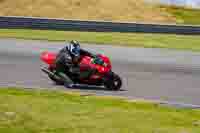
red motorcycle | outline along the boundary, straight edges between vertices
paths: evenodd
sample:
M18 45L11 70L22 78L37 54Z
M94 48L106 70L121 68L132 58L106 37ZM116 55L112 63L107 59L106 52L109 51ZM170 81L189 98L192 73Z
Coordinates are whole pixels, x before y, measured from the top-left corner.
M77 81L77 78L72 77L72 75L68 76L72 79L73 82L75 83L87 85L103 86L110 90L118 90L120 89L122 85L122 81L120 77L112 71L112 68L111 63L108 57L104 56L105 55L98 54L97 56L104 62L99 62L96 60L88 56L81 56L80 63L80 71L83 72L89 69L93 69L97 70L93 74L86 78L80 79ZM55 65L56 53L47 52L43 52L40 57L42 61L46 63L49 66L42 68L43 73L44 72L47 73L50 79L59 84L64 84L62 79L58 76L55 73ZM76 81L74 81L73 80L74 79L76 79Z

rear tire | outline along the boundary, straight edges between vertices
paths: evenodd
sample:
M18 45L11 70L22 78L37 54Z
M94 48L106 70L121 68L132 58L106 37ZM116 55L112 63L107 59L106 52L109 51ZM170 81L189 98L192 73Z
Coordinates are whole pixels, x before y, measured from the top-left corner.
M112 71L109 75L109 76L104 85L107 89L112 90L116 90L114 91L120 90L120 89L122 85L122 81L120 77L116 74L113 72Z

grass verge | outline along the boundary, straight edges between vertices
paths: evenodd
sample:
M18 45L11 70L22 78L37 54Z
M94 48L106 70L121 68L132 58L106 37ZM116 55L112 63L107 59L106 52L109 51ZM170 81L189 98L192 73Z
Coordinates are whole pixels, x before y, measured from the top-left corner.
M157 48L163 48L178 49L182 49L196 51L200 51L200 36L188 36L180 35L158 34L144 34L138 33L140 34L128 33L106 33L84 32L71 32L59 31L37 30L32 30L10 29L0 29L0 37L3 38L9 38L30 39L44 40L57 41L61 41L74 39L78 40L83 43L105 44L117 45L128 46L136 47Z
M200 25L200 18L199 20L200 13L200 9L196 9L188 8L173 6L160 6L161 9L164 9L174 17L176 18L177 23L185 24L194 25Z
M0 88L0 132L9 133L14 133L18 132L23 133L68 133L75 133L79 132L84 133L128 133L132 132L143 133L195 133L200 132L200 110L184 109L179 109L161 106L145 102L128 102L122 99L90 96L84 97L77 94L67 93L63 91L35 90L28 90L12 88Z
M15 1L11 0L0 0L0 16L27 16L42 17L57 18L74 19L91 20L95 20L118 21L131 21L154 22L175 22L175 18L173 18L170 14L165 11L161 10L156 6L145 3L143 0L126 0L124 3L120 0L108 0L110 1L104 0L62 0L33 0L35 1L27 0L19 0Z

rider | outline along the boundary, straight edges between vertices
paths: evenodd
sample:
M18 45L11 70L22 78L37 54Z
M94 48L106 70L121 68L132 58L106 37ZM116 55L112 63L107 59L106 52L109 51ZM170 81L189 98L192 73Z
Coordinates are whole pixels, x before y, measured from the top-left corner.
M79 65L80 57L81 55L88 56L93 57L91 58L96 58L98 60L102 60L95 55L81 48L79 42L74 40L72 40L68 45L60 50L56 58L55 65L56 63L56 71L59 76L64 80L66 86L71 87L73 86L73 82L72 81L66 74L67 73L75 74L79 76L77 77L87 77L89 73L90 74L95 71L93 70L88 70L87 73L80 73L80 69Z

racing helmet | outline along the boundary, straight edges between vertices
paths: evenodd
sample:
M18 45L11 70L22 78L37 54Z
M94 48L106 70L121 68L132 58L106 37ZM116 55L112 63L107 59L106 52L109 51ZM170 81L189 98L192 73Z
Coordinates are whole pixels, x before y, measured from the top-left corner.
M75 57L79 57L80 55L80 45L78 41L73 40L71 41L70 42L68 46L68 49L71 55Z

